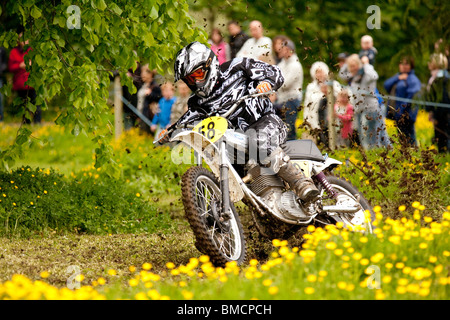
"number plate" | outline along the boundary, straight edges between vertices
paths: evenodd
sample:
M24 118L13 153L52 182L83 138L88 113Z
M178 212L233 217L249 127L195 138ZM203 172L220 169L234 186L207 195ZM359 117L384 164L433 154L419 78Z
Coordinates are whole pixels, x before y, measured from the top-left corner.
M228 123L226 119L222 117L214 116L205 119L195 126L193 130L194 131L199 133L212 142L214 142L221 138L225 133L228 127Z
M301 160L291 160L291 161L296 168L301 169L306 177L310 177L311 176L310 167L310 163L309 161Z

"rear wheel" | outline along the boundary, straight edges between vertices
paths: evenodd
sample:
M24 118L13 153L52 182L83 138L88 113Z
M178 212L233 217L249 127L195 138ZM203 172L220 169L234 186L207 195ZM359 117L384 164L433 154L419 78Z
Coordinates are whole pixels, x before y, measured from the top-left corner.
M372 224L375 219L375 214L366 198L349 182L343 179L333 176L328 175L327 179L333 189L342 195L338 201L327 194L325 190L321 187L322 203L324 206L331 205L353 206L358 203L362 209L354 213L333 213L324 217L317 218L318 221L323 218L334 223L339 222L344 223L344 227L349 227L357 230L362 228L366 233L372 233L374 228L373 224Z
M199 251L209 256L212 263L216 266L223 266L228 261L235 261L239 264L243 263L246 255L245 248L245 242L242 224L233 204L230 204L232 212L231 217L225 220L221 218L222 199L221 192L218 181L212 173L203 167L192 167L182 176L182 199L185 210L186 217L194 233L196 240L196 246Z

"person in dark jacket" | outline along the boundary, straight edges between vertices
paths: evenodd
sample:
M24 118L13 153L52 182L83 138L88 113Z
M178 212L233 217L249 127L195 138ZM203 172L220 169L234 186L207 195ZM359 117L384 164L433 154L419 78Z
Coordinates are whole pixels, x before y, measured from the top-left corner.
M221 65L213 51L206 46L198 42L193 42L178 52L175 63L175 82L182 79L194 93L188 101L188 111L173 125L169 129L203 119L212 112L221 115L229 111L234 101L254 91L261 93L279 89L285 81L280 69L276 66L250 58L236 58ZM308 202L316 200L320 194L311 179L306 177L301 170L295 167L283 150L282 145L286 142L287 134L287 128L283 121L275 114L274 106L268 97L255 97L244 100L228 118L229 122L237 129L246 133L249 141L249 152L252 159L263 165L268 164L275 173L289 184L291 188L301 200Z
M396 97L401 98L412 99L415 94L421 90L421 83L414 71L414 59L411 57L405 57L400 60L399 68L399 72L384 82L384 87L388 93L394 94ZM418 109L412 107L411 103L405 102L400 100L396 100L394 106L388 106L388 112L392 112L393 118L396 122L399 132L405 136L407 142L412 145L416 145L415 123L416 121Z
M431 74L427 86L426 100L430 102L447 104L450 105L450 75L447 69L448 67L448 61L446 56L441 53L436 53L431 55L428 65ZM450 107L427 106L427 109L430 113L430 119L433 123L434 127L434 143L436 143L439 153L450 153Z
M237 21L230 21L228 24L228 30L230 34L229 40L230 52L230 57L231 59L235 58L237 53L241 48L245 42L249 39L249 36L242 31Z

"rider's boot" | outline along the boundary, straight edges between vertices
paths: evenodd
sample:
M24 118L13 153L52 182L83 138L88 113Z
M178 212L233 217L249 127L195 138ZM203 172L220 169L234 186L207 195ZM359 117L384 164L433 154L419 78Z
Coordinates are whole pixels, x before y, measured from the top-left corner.
M310 202L318 200L320 193L314 184L311 178L306 177L301 169L297 167L290 161L290 157L284 153L285 152L279 147L266 158L261 162L265 165L268 165L280 177L287 182L290 187L303 202Z

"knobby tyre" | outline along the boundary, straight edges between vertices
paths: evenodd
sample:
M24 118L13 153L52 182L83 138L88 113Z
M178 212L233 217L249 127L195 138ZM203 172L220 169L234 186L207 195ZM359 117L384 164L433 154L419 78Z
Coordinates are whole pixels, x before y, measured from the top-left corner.
M182 200L185 210L185 215L195 236L195 244L197 249L204 254L209 256L212 263L216 266L224 266L227 261L235 261L239 264L243 263L246 257L245 242L242 224L233 204L231 202L232 217L227 221L220 221L219 216L221 208L221 191L217 179L210 171L203 167L196 166L188 169L182 177Z

